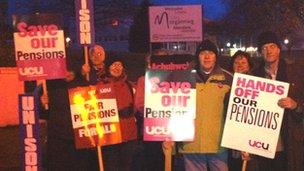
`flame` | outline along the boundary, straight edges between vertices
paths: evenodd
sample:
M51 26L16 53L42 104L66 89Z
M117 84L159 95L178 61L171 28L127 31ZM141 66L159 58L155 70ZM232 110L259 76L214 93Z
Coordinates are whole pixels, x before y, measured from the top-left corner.
M80 112L82 123L86 131L90 134L90 130L88 126L89 125L88 122L88 118L87 120L89 113L85 108L84 105L85 104L85 100L82 96L81 94L75 94L73 97L73 103L77 105L78 109L79 113ZM90 138L91 145L95 146L95 142L91 136L89 136Z
M89 104L94 108L94 112L97 114L99 111L98 105L96 104L98 104L98 100L95 95L95 90L92 90L88 92L90 96L90 99ZM103 137L104 133L104 129L101 125L100 127L99 120L99 118L97 117L93 120L96 124L96 128L98 135L99 139L101 139Z

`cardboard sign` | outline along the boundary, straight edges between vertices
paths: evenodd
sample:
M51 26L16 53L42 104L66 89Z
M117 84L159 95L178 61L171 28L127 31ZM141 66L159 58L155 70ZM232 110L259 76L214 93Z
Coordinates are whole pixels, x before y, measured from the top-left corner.
M284 109L277 105L278 100L287 96L289 87L288 83L281 82L263 78L236 73L234 76L229 102L226 119L221 145L225 147L247 152L269 158L274 158L284 113Z
M54 79L65 78L66 74L66 64L65 43L63 30L61 30L60 22L58 22L57 15L37 14L38 15L17 16L14 22L15 22L14 45L15 43L15 56L18 69L19 76L19 80L25 81L29 80L48 79Z
M16 67L0 67L0 98L1 96L0 103L0 127L10 125L18 125L19 121L18 108L12 106L17 106L18 104L18 94L20 94L24 93L24 84L23 82L18 80L18 71Z
M174 72L157 70L147 70L145 79L145 100L144 123L144 141L192 141L194 136L194 125L196 102L195 80L193 75L190 70L172 71Z
M69 96L71 113L72 123L74 131L76 148L84 148L100 146L121 143L121 134L117 106L114 92L113 91L112 84L99 84L96 86L81 87L69 89Z
M21 151L22 169L26 171L38 170L42 170L41 159L40 147L39 132L39 120L38 107L37 107L39 96L38 98L38 93L35 93L35 95L29 94L25 94L19 95L19 118L20 122L19 124L22 148Z
M202 5L186 5L184 6L155 6L149 7L149 13L150 35L150 42L169 42L192 41L198 41L198 42L202 41L203 36L202 27L202 20L203 22L202 13Z
M75 0L76 21L76 26L78 43L83 45L87 45L94 44L95 40L94 20L94 9L93 0Z

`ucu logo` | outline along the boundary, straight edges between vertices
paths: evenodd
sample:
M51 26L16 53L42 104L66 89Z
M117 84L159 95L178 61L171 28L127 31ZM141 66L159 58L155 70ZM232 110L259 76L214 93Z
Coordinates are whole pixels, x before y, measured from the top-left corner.
M105 89L100 89L99 92L102 93L110 93L111 92L111 88L103 88Z
M260 148L258 149L263 148L264 150L268 150L269 148L269 144L267 144L254 140L249 140L249 145L256 148Z
M19 71L20 75L27 76L37 75L41 75L45 72L43 72L43 67L27 67L23 68L19 68Z
M146 133L150 135L169 135L170 133L170 131L165 127L157 126L153 126L149 127L151 126L146 126L145 129Z

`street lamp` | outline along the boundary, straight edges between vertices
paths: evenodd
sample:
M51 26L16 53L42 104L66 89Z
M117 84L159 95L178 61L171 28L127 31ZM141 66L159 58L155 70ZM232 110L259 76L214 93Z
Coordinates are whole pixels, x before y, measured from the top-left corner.
M72 40L68 37L66 39L67 44L68 43Z
M231 43L229 42L225 45L228 47L232 46L231 45Z
M286 37L286 39L284 39L284 43L286 46L289 42L289 41Z

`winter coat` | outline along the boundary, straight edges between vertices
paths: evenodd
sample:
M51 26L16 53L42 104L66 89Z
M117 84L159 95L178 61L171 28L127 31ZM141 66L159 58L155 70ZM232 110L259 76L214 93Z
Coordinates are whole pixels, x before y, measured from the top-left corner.
M220 146L226 111L226 105L225 100L228 99L232 81L232 75L228 72L217 66L210 74L208 78L204 77L200 72L197 73L196 78L197 81L196 86L196 107L195 130L195 137L193 142L183 142L179 149L180 153L217 153L224 149L220 147Z
M284 117L283 119L281 131L282 141L283 139L284 150L287 156L288 170L292 171L299 170L304 170L304 146L303 142L304 138L303 115L303 112L297 112L296 109L294 110L285 109ZM304 100L304 88L303 81L301 77L301 73L297 70L296 71L296 66L292 63L288 65L284 59L280 59L277 73L276 80L290 83L289 91L288 96L295 100L299 104L297 105L302 105ZM266 77L266 73L264 68L265 64L263 63L260 67L253 71L254 75L265 78Z

